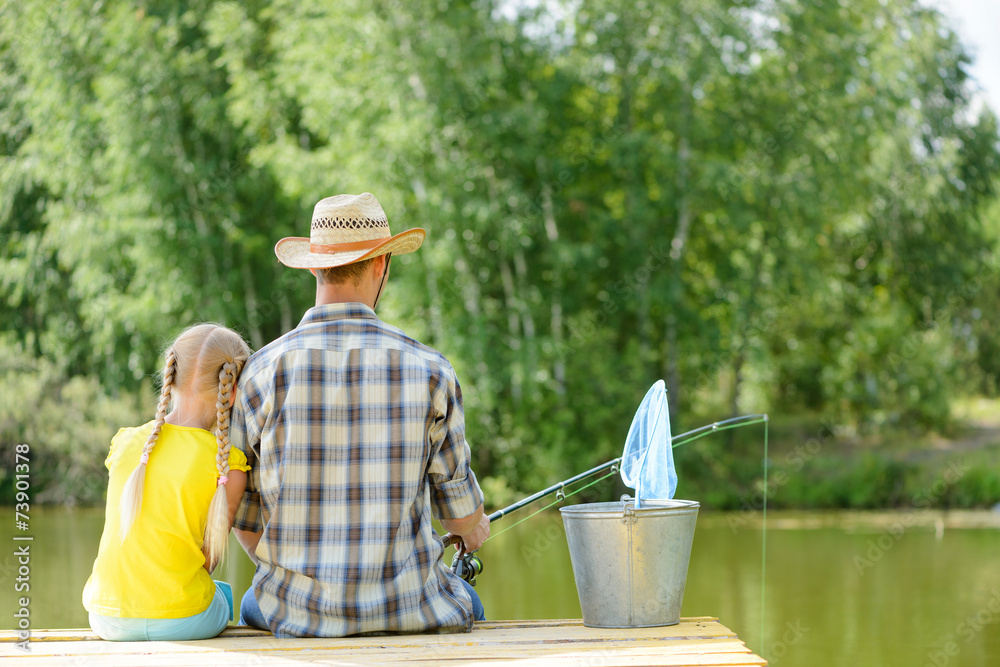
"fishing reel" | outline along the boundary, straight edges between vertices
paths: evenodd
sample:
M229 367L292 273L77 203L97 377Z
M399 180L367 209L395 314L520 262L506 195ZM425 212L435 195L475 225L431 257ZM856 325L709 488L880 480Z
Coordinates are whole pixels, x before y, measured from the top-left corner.
M455 574L475 587L477 576L483 572L483 563L480 558L473 553L465 553L463 556L456 553L452 562L451 568Z

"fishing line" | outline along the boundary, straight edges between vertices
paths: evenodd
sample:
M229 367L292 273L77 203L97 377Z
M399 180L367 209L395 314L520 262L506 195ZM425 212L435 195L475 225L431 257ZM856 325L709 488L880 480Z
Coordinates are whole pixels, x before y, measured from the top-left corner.
M768 449L769 419L766 414L761 417L750 421L719 426L691 436L673 444L672 448L678 447L713 433L721 431L760 423L764 424L763 482L761 558L760 618L761 620L760 639L762 649L764 642L764 632L766 625L765 589L766 575L766 551L768 484Z
M764 431L764 445L763 478L764 487L763 494L762 523L762 546L761 569L761 592L760 596L761 612L761 628L760 635L761 649L763 651L765 623L765 583L766 561L766 541L767 519L768 475L768 438L769 422L765 415L764 422L765 426Z

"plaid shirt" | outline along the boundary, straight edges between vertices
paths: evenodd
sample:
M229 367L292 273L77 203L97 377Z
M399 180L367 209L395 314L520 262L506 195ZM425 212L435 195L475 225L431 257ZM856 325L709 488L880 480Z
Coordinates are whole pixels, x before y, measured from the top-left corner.
M383 322L363 303L323 305L308 310L298 327L256 353L248 362L239 380L239 395L231 417L231 443L244 451L252 468L234 525L237 529L263 533L256 551L259 561L252 584L261 611L276 636L340 636L376 632L419 632L433 629L472 630L472 602L460 581L442 561L443 544L432 527L432 517L454 519L472 515L484 498L469 464L470 452L464 436L464 415L460 388L453 368L444 356Z

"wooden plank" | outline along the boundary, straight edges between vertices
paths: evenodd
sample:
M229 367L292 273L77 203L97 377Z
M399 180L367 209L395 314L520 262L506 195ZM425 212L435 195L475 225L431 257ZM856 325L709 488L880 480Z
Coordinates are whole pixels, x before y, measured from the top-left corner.
M215 639L185 642L103 642L88 629L33 631L30 654L15 649L13 631L0 632L0 665L15 657L20 665L64 665L101 667L138 664L169 667L177 665L209 664L221 667L231 665L300 665L304 662L333 665L447 665L451 666L516 664L520 667L539 665L571 666L620 665L766 665L765 661L751 652L735 634L712 617L683 619L679 625L654 628L609 629L587 628L579 620L501 621L478 623L472 633L440 635L407 635L337 638L277 639L265 632L243 627L231 627Z
M355 648L367 645L408 645L490 643L513 641L520 643L574 641L588 642L614 640L635 641L677 641L687 639L715 637L737 637L734 633L715 621L686 621L680 625L652 628L618 629L587 628L578 621L540 624L477 624L474 632L436 635L405 635L364 637L295 639L296 643L314 644ZM270 640L275 642L270 633L238 626L229 628L216 638L195 642L196 646L209 647L216 645L230 647L236 641ZM100 641L90 630L44 630L32 632L32 642L85 641ZM10 644L16 639L12 631L0 632L0 639Z
M164 651L178 653L231 653L243 651L264 651L274 654L292 654L299 656L351 655L361 657L389 656L402 658L413 657L428 652L446 652L450 655L477 658L499 657L514 658L528 653L539 656L551 655L573 651L580 653L625 652L638 652L653 650L666 654L679 655L702 652L749 652L741 641L733 639L707 639L661 644L650 642L639 644L632 642L556 643L537 645L528 645L512 642L501 644L472 644L436 645L341 647L305 645L298 640L273 640L282 643L269 645L259 644L206 647L192 643L170 642L116 643L112 650L98 642L49 644L33 647L32 655L39 657L57 656L69 653L80 656L94 656Z
M417 656L381 655L359 656L355 655L333 656L300 655L290 656L240 652L222 655L212 654L181 654L169 652L135 653L125 655L80 657L76 655L50 656L39 659L20 657L0 658L0 664L34 665L78 667L83 664L92 667L111 667L140 665L151 667L168 667L210 664L214 666L257 665L266 666L295 665L300 667L304 663L345 666L364 665L443 665L447 666L488 665L514 665L518 667L581 666L653 665L671 667L686 665L767 665L765 660L748 652L710 653L675 655L650 650L645 652L569 652L543 656L519 654L508 656L472 656L441 653Z
M49 657L41 662L23 658L0 658L0 665L42 665L54 667L114 667L142 665L146 667L183 667L208 665L218 666L301 667L305 663L347 667L369 667L374 664L395 667L440 665L446 667L498 667L504 665L515 665L519 667L618 667L646 666L659 667L714 667L745 666L764 667L767 662L751 653L711 654L672 656L654 653L648 654L628 654L586 655L568 654L542 657L520 656L512 659L502 658L471 659L440 654L418 658L392 659L384 656L357 659L352 656L321 658L276 656L242 653L221 658L214 655L183 655L167 653L137 654L82 659L78 656Z
M511 665L522 667L615 667L647 666L652 667L726 667L730 666L763 667L768 663L762 659L748 653L742 656L730 655L713 655L695 656L681 660L664 656L639 656L617 655L612 659L600 658L596 663L592 657L527 658L514 660L460 660L452 661L439 658L430 658L426 660L379 660L375 663L336 659L322 659L310 663L340 667L369 667L373 664L390 667L406 667L411 664L426 667L433 665L448 667L501 667ZM142 665L152 667L189 667L193 665L204 666L205 662L169 655L156 654L152 655L133 656L130 660L110 661L102 660L98 661L88 660L86 667L113 667ZM235 661L213 664L270 667L302 667L303 659L278 658L245 654ZM0 658L0 665L35 665L42 664L53 667L81 667L80 657L50 658L46 663L20 662L20 658Z
M296 642L323 642L355 646L370 643L382 645L389 644L467 643L469 637L482 635L480 642L487 638L492 641L505 641L511 638L521 642L570 640L581 641L603 641L609 639L624 639L632 641L656 640L680 640L698 637L737 637L733 632L710 617L685 619L680 624L650 628L587 628L578 620L514 621L477 622L473 633L410 635L367 637L297 639ZM68 629L64 630L37 630L32 632L31 642L86 641L101 641L90 629ZM219 637L197 642L201 646L210 646L211 642L238 639L271 638L271 633L244 626L229 626ZM17 641L12 631L0 631L0 643Z
M476 649L496 652L513 645L519 649L540 652L563 649L569 646L582 650L597 649L609 647L619 648L655 646L673 650L684 650L689 646L713 645L731 642L742 644L735 636L724 634L716 636L691 634L682 638L642 639L614 637L581 639L568 637L556 637L540 640L515 635L504 637L493 636L462 635L470 639L441 640L436 638L425 641L341 642L322 639L306 639L280 640L269 637L219 639L194 642L169 642L175 651L189 652L258 650L279 651L314 651L363 653L372 650L384 652L389 649L404 651L436 650L465 651ZM36 655L59 655L66 652L69 645L77 655L101 655L127 651L132 643L118 642L108 645L100 641L87 640L76 642L41 642L31 644Z

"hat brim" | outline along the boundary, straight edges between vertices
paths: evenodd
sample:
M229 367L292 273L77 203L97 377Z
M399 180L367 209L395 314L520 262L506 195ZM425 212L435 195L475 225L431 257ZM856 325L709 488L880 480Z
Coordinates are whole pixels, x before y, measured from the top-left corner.
M317 269L337 267L369 259L383 254L405 254L413 252L421 246L426 234L423 228L414 228L385 239L381 244L369 249L319 253L311 251L311 242L309 238L289 237L279 240L275 247L275 253L279 261L290 268L309 269Z

